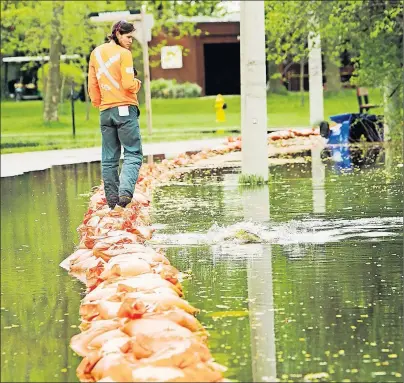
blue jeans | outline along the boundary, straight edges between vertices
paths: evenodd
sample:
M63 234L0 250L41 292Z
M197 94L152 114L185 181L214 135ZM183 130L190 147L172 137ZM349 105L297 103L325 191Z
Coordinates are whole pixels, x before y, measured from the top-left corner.
M139 112L138 107L130 105L128 116L119 116L118 107L114 107L100 112L100 124L102 136L102 176L104 183L104 188L107 201L109 206L113 208L117 202L120 196L132 198L143 159L140 131L138 122ZM118 171L121 154L121 145L124 149L124 157L122 169L119 177Z

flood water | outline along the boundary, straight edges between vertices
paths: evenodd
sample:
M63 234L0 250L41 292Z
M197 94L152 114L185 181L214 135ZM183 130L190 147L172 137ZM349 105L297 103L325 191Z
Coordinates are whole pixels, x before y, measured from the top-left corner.
M324 381L381 382L401 382L403 373L403 226L402 161L382 153L374 165L349 172L338 170L331 161L324 166L315 153L311 162L270 166L270 184L259 188L240 188L237 182L239 169L203 170L185 175L180 181L156 189L153 196L152 218L157 230L151 245L164 248L172 264L182 271L189 271L192 276L183 283L187 301L202 310L198 317L210 333L209 346L215 359L228 367L226 378L242 381L287 381L296 382L318 378ZM99 163L60 167L1 180L1 382L78 382L74 371L81 360L69 348L69 339L79 331L79 305L84 290L82 285L59 267L59 263L72 252L78 241L77 228L87 207L89 190L100 183ZM244 243L245 234L255 243Z

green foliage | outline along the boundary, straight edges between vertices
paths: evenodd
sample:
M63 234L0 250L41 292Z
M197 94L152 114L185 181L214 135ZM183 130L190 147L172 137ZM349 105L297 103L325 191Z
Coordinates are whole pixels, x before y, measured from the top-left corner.
M62 40L60 44L55 44L60 54L77 54L81 57L76 61L85 73L87 69L87 58L94 47L104 42L106 37L110 32L112 22L94 23L87 17L91 12L102 11L122 11L131 8L139 8L144 4L147 13L151 13L154 17L155 22L153 35L157 35L163 31L167 36L171 36L178 40L185 35L200 35L201 31L196 28L196 24L187 19L188 16L215 15L223 12L219 8L220 1L195 1L191 2L163 1L68 1L1 1L2 16L1 21L1 54L8 55L27 55L32 56L49 54L52 32L56 30L52 26L55 16L54 7L60 8L60 28ZM142 65L140 44L135 43L133 49L133 55L136 67L139 71L139 78L143 80ZM51 99L59 100L58 88L52 86L50 90L44 99L47 106ZM187 88L178 88L178 93L185 97L195 94L195 89ZM152 50L151 55L159 52L164 41ZM46 120L51 113L49 107L45 107ZM150 65L156 65L155 61L152 56ZM52 119L57 118L57 114L52 114ZM143 97L140 93L140 102ZM56 60L54 65L59 65ZM31 66L35 63L31 63L27 66ZM178 20L181 15L182 21Z
M82 84L84 84L85 79L85 75L79 65L72 63L69 64L65 63L60 63L60 69L61 75L60 88L64 87L63 88L64 96L65 98L70 92L72 81L75 85L74 90L79 91ZM45 63L43 67L38 70L38 88L42 93L44 83L46 84L48 74L49 70L49 63ZM42 78L44 72L45 79Z
M101 44L106 36L110 31L112 22L98 23L91 22L88 16L91 12L104 11L122 11L133 5L139 8L142 4L146 6L146 12L154 15L155 25L152 34L157 35L163 30L169 35L179 38L186 35L198 35L202 32L196 28L195 23L189 21L187 17L206 15L213 16L225 13L220 7L220 1L195 1L191 2L165 1L139 1L134 4L129 4L125 1L75 1L69 0L62 2L64 10L61 22L63 53L70 54L80 54L83 58L82 64L86 65L86 57L90 52L93 46ZM27 54L35 54L48 51L50 46L49 40L52 16L52 2L46 1L2 1L1 38L2 42L1 54L10 55L20 52ZM134 55L140 55L142 50L135 50ZM182 22L177 21L181 15Z
M386 118L389 123L392 136L400 137L402 133L403 109L402 103L403 93L403 36L403 2L399 0L380 1L372 0L317 1L265 1L266 13L267 55L269 60L274 60L277 64L289 60L297 61L308 56L307 39L309 32L319 32L321 37L321 43L324 55L329 57L334 63L340 66L340 54L348 52L355 67L354 74L351 78L351 84L382 89L385 95L384 104ZM393 96L389 96L396 90Z
M177 83L176 79L170 80L162 79L159 79L151 81L151 96L155 98L189 98L200 97L202 89L198 84L187 82L181 83Z

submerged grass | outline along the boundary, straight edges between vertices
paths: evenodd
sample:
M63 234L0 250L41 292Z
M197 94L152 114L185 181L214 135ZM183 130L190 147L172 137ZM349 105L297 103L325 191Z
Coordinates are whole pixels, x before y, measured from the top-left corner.
M267 184L268 182L264 180L263 176L259 176L254 174L241 174L238 179L239 185L247 186L251 186L253 187Z

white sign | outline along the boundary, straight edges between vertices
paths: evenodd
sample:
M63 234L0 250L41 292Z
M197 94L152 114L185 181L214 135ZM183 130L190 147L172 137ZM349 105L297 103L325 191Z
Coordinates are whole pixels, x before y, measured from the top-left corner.
M161 52L161 65L162 69L174 69L181 68L183 67L182 52L182 47L177 45L178 46L168 46L162 47Z

